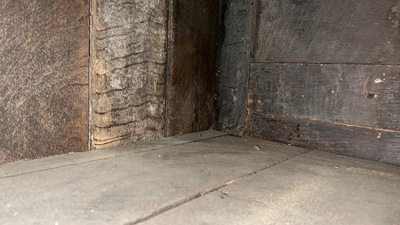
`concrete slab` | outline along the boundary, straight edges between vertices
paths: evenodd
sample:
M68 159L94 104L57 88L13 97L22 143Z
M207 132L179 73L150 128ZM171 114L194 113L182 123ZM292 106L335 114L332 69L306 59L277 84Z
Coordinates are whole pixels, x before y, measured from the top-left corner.
M148 220L141 224L164 224L168 221L174 224L336 224L386 224L400 225L400 167L369 161L340 156L318 151L312 151L255 174L242 179L230 185L210 193Z
M236 138L219 133L207 133L177 137L147 145L128 147L98 152L101 156L95 156L93 152L72 155L73 160L64 161L68 156L0 166L3 176L0 180L0 224L112 224L139 223L176 207L226 186L240 179L291 159L307 152L305 149L288 146L253 138L245 139Z
M26 161L20 161L4 165L0 165L0 179L6 177L10 177L18 175L56 168L84 163L112 158L125 156L141 152L150 151L172 146L179 145L227 135L226 133L210 130L206 131L172 137L140 143L124 146L85 152L71 153L34 160Z

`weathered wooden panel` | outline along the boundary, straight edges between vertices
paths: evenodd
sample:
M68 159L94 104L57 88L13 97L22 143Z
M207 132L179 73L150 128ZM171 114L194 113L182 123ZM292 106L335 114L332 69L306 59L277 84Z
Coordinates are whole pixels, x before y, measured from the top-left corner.
M216 109L217 124L219 129L234 134L240 135L244 129L249 135L315 148L323 149L349 155L395 163L399 163L400 99L400 41L399 36L400 2L396 0L372 1L374 0L358 1L346 0L339 2L324 0L276 0L232 1L224 0L224 25L221 29L224 35L219 61L221 73L218 82L218 99ZM297 136L293 130L298 131L297 121L308 124L307 130ZM338 144L333 147L329 145L331 139ZM247 115L247 122L245 128L243 121ZM377 138L380 142L374 145Z
M250 68L251 41L251 37L253 17L253 1L233 0L223 0L222 14L223 20L220 29L222 33L219 61L219 75L217 84L218 92L218 97L216 107L216 111L217 129L233 134L243 135L244 123L246 117L247 97L247 91Z
M400 131L380 129L376 129L358 126L327 122L319 120L303 119L291 117L282 117L270 114L256 113L251 113L246 121L248 125L246 131L247 135L253 136L286 143L309 148L324 150L340 154L389 163L393 164L400 165Z
M169 69L167 79L167 98L166 102L167 118L167 136L193 132L209 129L213 123L216 64L217 44L218 14L219 2L214 0L171 0L170 10L169 33Z
M347 63L380 64L400 64L400 40L399 36L400 4L399 0L365 0L361 1L349 0L336 1L326 0L260 0L260 6L257 11L257 25L254 49L255 49L255 61L260 62L272 61L277 62L312 62Z
M275 64L252 64L252 73L249 88L249 109L253 111L277 115L284 117L289 117L315 119L330 122L337 122L385 129L400 130L400 66L347 65L335 64L294 64L279 63Z
M117 1L107 0L92 0L92 6L93 24L91 41L92 51L91 95L92 101L92 147L100 148L130 143L139 140L164 137L164 102L166 55L166 8L165 1L150 0Z
M84 151L88 149L88 52L89 42L88 38L89 30L88 22L89 14L88 2L84 0L2 0L0 6L0 163L8 162L22 159L29 159L75 151Z

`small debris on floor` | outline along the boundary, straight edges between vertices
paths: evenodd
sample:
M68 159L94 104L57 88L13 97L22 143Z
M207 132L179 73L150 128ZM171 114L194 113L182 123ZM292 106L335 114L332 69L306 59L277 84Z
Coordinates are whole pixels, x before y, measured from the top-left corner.
M221 199L223 199L227 197L229 197L228 194L222 191L220 191L220 195Z
M254 148L254 150L259 151L261 150L261 147L259 145L255 145Z

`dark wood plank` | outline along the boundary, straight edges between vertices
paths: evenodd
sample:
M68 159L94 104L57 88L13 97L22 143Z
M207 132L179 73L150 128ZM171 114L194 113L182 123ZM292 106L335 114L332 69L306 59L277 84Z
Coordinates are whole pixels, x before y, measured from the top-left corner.
M255 62L308 62L341 63L382 64L400 64L400 41L399 34L400 4L398 0L365 0L361 1L345 0L339 2L330 0L260 0L260 6L257 11L257 24L255 42Z
M92 67L91 83L92 123L92 148L101 148L126 144L142 140L164 137L164 103L166 56L166 8L165 1L154 0L142 1L119 1L95 0L92 5L93 24L92 35L92 51L91 55Z
M88 41L89 28L88 24L89 12L88 1L84 0L2 0L0 6L0 163L9 162L22 159L29 159L76 151L84 151L88 149Z
M220 27L221 37L219 60L219 75L217 83L218 93L218 97L216 105L216 115L217 129L236 135L242 135L244 130L244 124L246 116L247 98L247 91L249 75L250 71L251 37L253 18L253 1L233 0L224 0L222 10L222 23Z
M400 66L345 65L327 64L279 64L253 64L249 88L249 110L253 111L289 117L314 119L330 122L335 122L394 130L400 130Z
M261 113L253 113L248 116L247 123L246 134L252 136L281 142L313 149L323 150L335 153L394 164L400 165L400 131L387 130L383 129L375 129L352 125L334 123L318 120L304 119L292 117L284 117Z
M219 2L214 0L171 0L169 30L169 49L166 100L166 131L168 136L205 130L211 128L213 120L214 108L213 106L214 102L217 44L218 14Z
M254 31L253 55L248 97L248 114L246 132L250 135L287 143L396 164L400 164L400 95L399 91L400 75L400 41L399 37L400 3L396 0L373 1L367 0L362 2L347 0L339 2L324 0L319 1L309 0L258 0L255 13L256 21Z

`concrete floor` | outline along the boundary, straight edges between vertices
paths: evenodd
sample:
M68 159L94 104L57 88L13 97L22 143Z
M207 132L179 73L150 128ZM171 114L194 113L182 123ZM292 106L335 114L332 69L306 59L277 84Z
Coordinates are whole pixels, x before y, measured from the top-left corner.
M53 225L74 224L331 224L391 224L400 225L400 167L317 151L313 151L253 138L241 139L217 132L208 131L199 133L164 139L139 145L82 153L77 153L24 162L19 162L0 166L0 224L49 224Z

